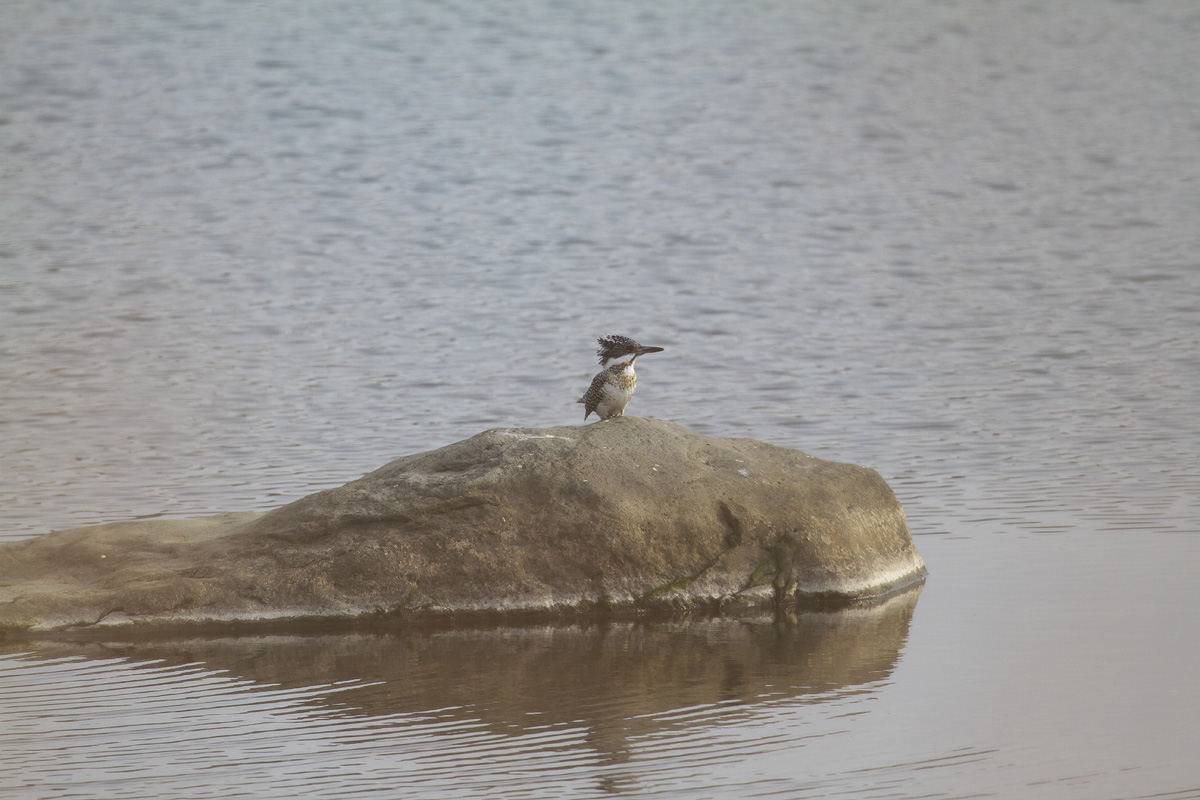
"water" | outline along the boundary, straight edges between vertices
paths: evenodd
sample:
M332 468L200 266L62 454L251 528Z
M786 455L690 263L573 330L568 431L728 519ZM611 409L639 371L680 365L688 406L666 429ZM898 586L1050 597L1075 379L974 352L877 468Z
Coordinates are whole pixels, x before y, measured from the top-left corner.
M1 791L12 797L457 797L1200 797L1196 564L1200 563L1200 179L1200 10L1172 2L937 3L634 3L162 4L6 2L0 48L0 538L121 519L263 509L351 479L398 456L459 440L488 427L578 424L596 334L625 333L668 350L645 359L631 413L674 420L706 434L752 437L878 468L900 495L932 577L884 636L852 619L566 628L95 645L8 645L0 664Z

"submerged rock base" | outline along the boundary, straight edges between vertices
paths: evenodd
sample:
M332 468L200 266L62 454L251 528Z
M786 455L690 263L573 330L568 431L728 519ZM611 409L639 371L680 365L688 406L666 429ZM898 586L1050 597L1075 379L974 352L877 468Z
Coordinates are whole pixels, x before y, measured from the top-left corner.
M725 610L769 606L781 609L812 601L848 601L887 594L923 578L926 570L909 534L903 509L878 472L854 465L830 462L754 440L709 438L664 421L625 417L581 427L491 430L438 450L406 456L342 487L314 494L265 514L227 514L200 520L135 522L64 531L0 546L0 630L37 632L119 624L355 617L411 619L508 613L634 614L658 610Z

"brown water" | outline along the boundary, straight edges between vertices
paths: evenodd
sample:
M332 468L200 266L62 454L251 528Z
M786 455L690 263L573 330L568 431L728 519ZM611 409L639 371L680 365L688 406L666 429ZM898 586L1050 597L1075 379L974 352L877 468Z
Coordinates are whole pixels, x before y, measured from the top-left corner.
M631 410L720 436L748 436L878 468L900 495L932 575L922 591L877 608L803 617L792 624L713 622L90 645L9 645L0 658L0 796L21 798L382 797L1200 797L1200 696L1193 688L1200 669L1200 236L1200 9L1176 2L928 3L465 3L159 3L5 2L0 53L0 538L118 519L264 508L353 478L397 456L459 440L490 426L577 424L597 334L619 331L668 349L646 361Z

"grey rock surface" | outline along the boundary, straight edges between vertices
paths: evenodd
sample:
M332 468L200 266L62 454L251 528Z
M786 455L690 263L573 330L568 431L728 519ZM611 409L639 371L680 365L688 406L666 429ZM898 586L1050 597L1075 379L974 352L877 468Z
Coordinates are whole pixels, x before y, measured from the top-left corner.
M861 466L830 462L751 439L713 439L665 421L625 417L581 427L490 430L446 447L401 458L343 487L314 494L265 514L226 514L199 520L132 522L59 532L0 546L0 631L42 631L114 624L355 617L402 619L509 612L607 614L679 609L785 608L809 600L850 600L886 594L924 578L925 568L910 536L902 507L879 474Z

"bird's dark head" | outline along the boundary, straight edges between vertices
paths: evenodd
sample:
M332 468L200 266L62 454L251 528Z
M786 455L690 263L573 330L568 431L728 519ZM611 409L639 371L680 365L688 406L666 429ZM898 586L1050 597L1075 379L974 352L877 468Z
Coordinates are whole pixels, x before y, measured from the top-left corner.
M611 360L631 355L635 358L644 354L664 351L663 347L649 346L644 346L629 337L614 335L607 335L598 339L600 347L597 351L601 365L605 365Z

